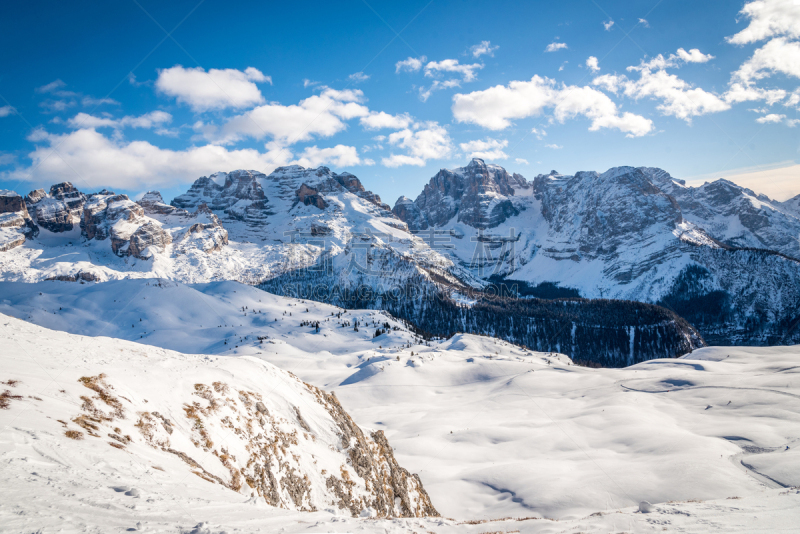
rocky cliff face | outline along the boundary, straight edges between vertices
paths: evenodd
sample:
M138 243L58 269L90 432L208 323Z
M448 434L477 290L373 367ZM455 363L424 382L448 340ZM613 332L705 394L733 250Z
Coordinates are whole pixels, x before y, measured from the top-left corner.
M206 203L211 210L220 211L222 216L231 221L241 221L250 226L257 226L265 224L272 213L268 207L268 199L261 185L261 181L267 177L263 174L256 171L237 170L229 173L219 172L206 177L199 178L191 187L188 192L173 199L172 203L175 207L194 210L201 204Z
M80 223L82 209L87 197L69 182L64 182L51 186L49 195L42 189L33 191L26 196L26 204L29 211L38 225L54 233L66 232L72 230L75 225Z
M92 197L84 206L83 231L86 238L99 240L110 239L112 251L119 256L131 256L142 259L150 258L152 254L148 247L154 247L162 252L172 241L172 237L157 221L145 216L143 207L132 201L125 195L98 195Z
M407 197L403 197L396 203L394 211L397 216L406 222L411 230L423 230L433 226L442 226L457 216L458 221L476 228L493 228L519 212L508 198L514 195L516 189L520 195L529 190L530 186L522 176L516 174L512 175L500 166L485 164L483 160L475 158L466 167L450 170L443 169L433 177L413 203L416 208L410 208Z
M788 200L780 203L783 208L787 211L791 213L800 218L800 194Z
M161 193L157 191L147 191L137 203L144 208L144 212L148 214L173 215L189 215L189 212L171 205L166 204L163 200Z
M35 237L39 231L37 226L30 216L23 198L18 194L12 191L6 190L0 190L0 253L19 246L23 244L27 238Z

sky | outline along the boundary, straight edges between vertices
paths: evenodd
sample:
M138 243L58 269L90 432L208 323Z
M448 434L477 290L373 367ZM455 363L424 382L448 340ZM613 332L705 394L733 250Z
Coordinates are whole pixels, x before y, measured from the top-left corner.
M660 167L694 185L724 176L782 201L800 192L800 0L717 1L652 0L543 2L444 0L301 2L251 2L122 0L118 2L32 2L5 4L0 36L0 187L25 192L66 180L88 193L106 188L135 197L149 190L160 190L167 201L184 191L200 176L243 168L269 173L278 166L293 164L351 172L392 206L400 194L415 198L438 169L460 167L476 156L529 178L555 170L564 174L623 165Z

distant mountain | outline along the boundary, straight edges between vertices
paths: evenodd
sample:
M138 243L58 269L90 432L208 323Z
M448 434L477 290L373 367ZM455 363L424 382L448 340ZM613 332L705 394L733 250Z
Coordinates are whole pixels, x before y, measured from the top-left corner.
M604 173L582 172L567 177L554 171L528 181L476 158L466 167L437 173L414 202L401 196L393 212L416 229L432 229L444 235L436 249L481 280L505 280L527 292L542 285L572 288L583 297L623 299L665 304L698 325L712 343L784 343L800 341L800 332L795 326L800 302L800 218L793 210L792 201L780 203L721 179L694 189L657 168L614 167Z
M422 335L447 335L460 331L497 336L541 350L552 350L613 365L688 352L705 343L786 343L800 340L796 319L800 298L800 263L793 259L798 245L790 237L800 235L800 219L787 206L726 182L690 188L660 169L624 167L566 176L554 172L530 180L474 158L466 167L438 172L415 200L402 196L392 210L350 173L293 166L279 168L269 175L241 169L200 178L167 206L158 192L149 192L137 201L106 191L86 195L66 182L22 197L10 191L0 195L9 226L1 229L0 273L4 280L35 281L49 279L82 281L161 277L191 283L230 279L258 285L274 293L323 301L346 307L385 309L415 324ZM564 304L528 301L532 297L545 299L575 297L615 299L599 307L587 300L573 300L566 314ZM672 311L652 314L643 307L655 303ZM651 339L645 330L666 327ZM658 335L668 336L664 346L657 343Z

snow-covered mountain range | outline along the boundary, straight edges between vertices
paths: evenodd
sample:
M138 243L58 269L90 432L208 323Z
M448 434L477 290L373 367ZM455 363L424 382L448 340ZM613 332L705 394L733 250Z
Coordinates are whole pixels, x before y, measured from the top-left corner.
M67 182L23 196L5 190L0 196L2 214L0 274L5 281L104 280L159 277L189 283L229 280L257 283L272 292L330 302L342 306L387 309L413 322L430 324L429 333L443 335L471 327L478 334L505 335L453 310L458 307L474 308L496 290L522 296L608 298L663 305L686 318L712 343L785 343L800 340L797 317L800 295L800 217L794 207L800 199L779 203L723 180L692 189L660 169L622 167L567 176L553 172L530 180L474 158L467 167L439 172L414 201L402 196L392 210L350 173L336 173L327 168L282 167L267 175L253 171L222 172L198 179L187 192L166 205L158 192L149 192L136 202L108 191L85 195ZM511 339L544 350L566 350L576 336L573 324L572 341L554 340L555 332ZM677 337L698 337L695 333L679 325ZM447 311L429 303L444 294ZM691 342L677 353L703 345ZM633 323L615 325L627 332ZM621 330L618 353L624 353Z
M552 283L577 290L582 297L626 299L667 305L693 322L713 343L780 343L800 339L797 329L789 330L800 305L800 217L793 207L800 198L781 203L722 179L693 189L658 168L615 167L603 173L582 172L566 177L554 171L529 181L475 158L466 167L438 173L413 202L401 196L393 212L415 230L438 231L448 236L436 251L449 256L454 263L481 279L501 278L535 286Z

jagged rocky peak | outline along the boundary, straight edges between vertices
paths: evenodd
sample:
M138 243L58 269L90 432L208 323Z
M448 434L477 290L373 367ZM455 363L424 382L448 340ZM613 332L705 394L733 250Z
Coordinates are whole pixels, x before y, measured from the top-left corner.
M164 230L157 221L145 215L144 208L135 202L131 201L127 195L97 195L92 196L84 205L83 214L83 234L88 239L104 240L110 238L112 251L118 256L131 256L142 259L150 258L152 253L150 246L162 250L173 241L170 233Z
M791 204L775 201L764 195L724 179L707 182L698 187L687 187L679 180L672 179L657 182L658 187L672 196L680 206L684 218L691 221L701 227L718 241L730 246L772 249L796 257L800 257L800 242L797 238L800 233L800 214L793 209Z
M174 198L171 203L175 207L191 210L196 209L201 203L205 203L211 210L220 212L231 221L242 221L251 226L258 226L264 224L269 216L273 214L269 209L267 197L260 182L267 178L265 174L252 170L237 170L230 172L218 172L206 177L202 177L195 181L187 193Z
M381 200L380 196L366 189L357 177L349 172L335 173L330 168L323 166L316 168L307 168L297 165L276 168L268 178L278 183L288 190L293 191L296 199L307 205L313 205L322 210L328 205L324 199L325 193L336 193L347 191L373 204L386 211L391 213L391 208Z
M164 203L162 195L157 191L147 191L137 202L144 210L148 214L156 214L169 215L176 214L189 215L188 211Z
M25 242L26 238L30 238L35 237L38 233L38 228L31 218L24 200L20 195L13 191L7 190L0 190L0 252L6 251L21 245Z
M36 190L32 191L25 197L25 201L27 205L31 205L35 204L48 195L44 189L41 188Z
M215 173L212 177L217 183L224 177L223 186L221 193L223 197L232 197L236 199L249 200L264 200L267 198L258 180L266 178L264 174L257 171L239 170L228 173Z
M43 189L33 190L25 198L27 208L33 220L40 226L52 232L63 232L72 230L75 224L79 224L82 210L87 197L69 182L62 182L51 187L48 195Z
M501 166L486 163L481 159L474 157L467 166L451 170L442 169L434 176L414 202L417 209L410 208L408 200L404 197L398 200L393 212L408 224L411 230L421 230L433 226L441 226L457 216L459 222L478 228L493 228L519 212L509 197L531 190L531 186L524 177L518 174L510 174Z
M800 194L794 197L781 203L782 206L789 212L800 218Z
M196 211L189 215L190 225L188 229L180 236L176 240L176 246L181 253L185 253L191 248L195 248L210 254L221 249L228 244L229 240L228 232L223 226L220 220L205 203L201 203Z
M259 180L266 178L265 174L251 170L237 170L229 173L225 172L218 172L206 177L202 177L196 180L187 193L178 196L171 202L173 206L186 209L195 209L201 203L205 203L213 210L225 210L240 200L261 201L267 199Z

